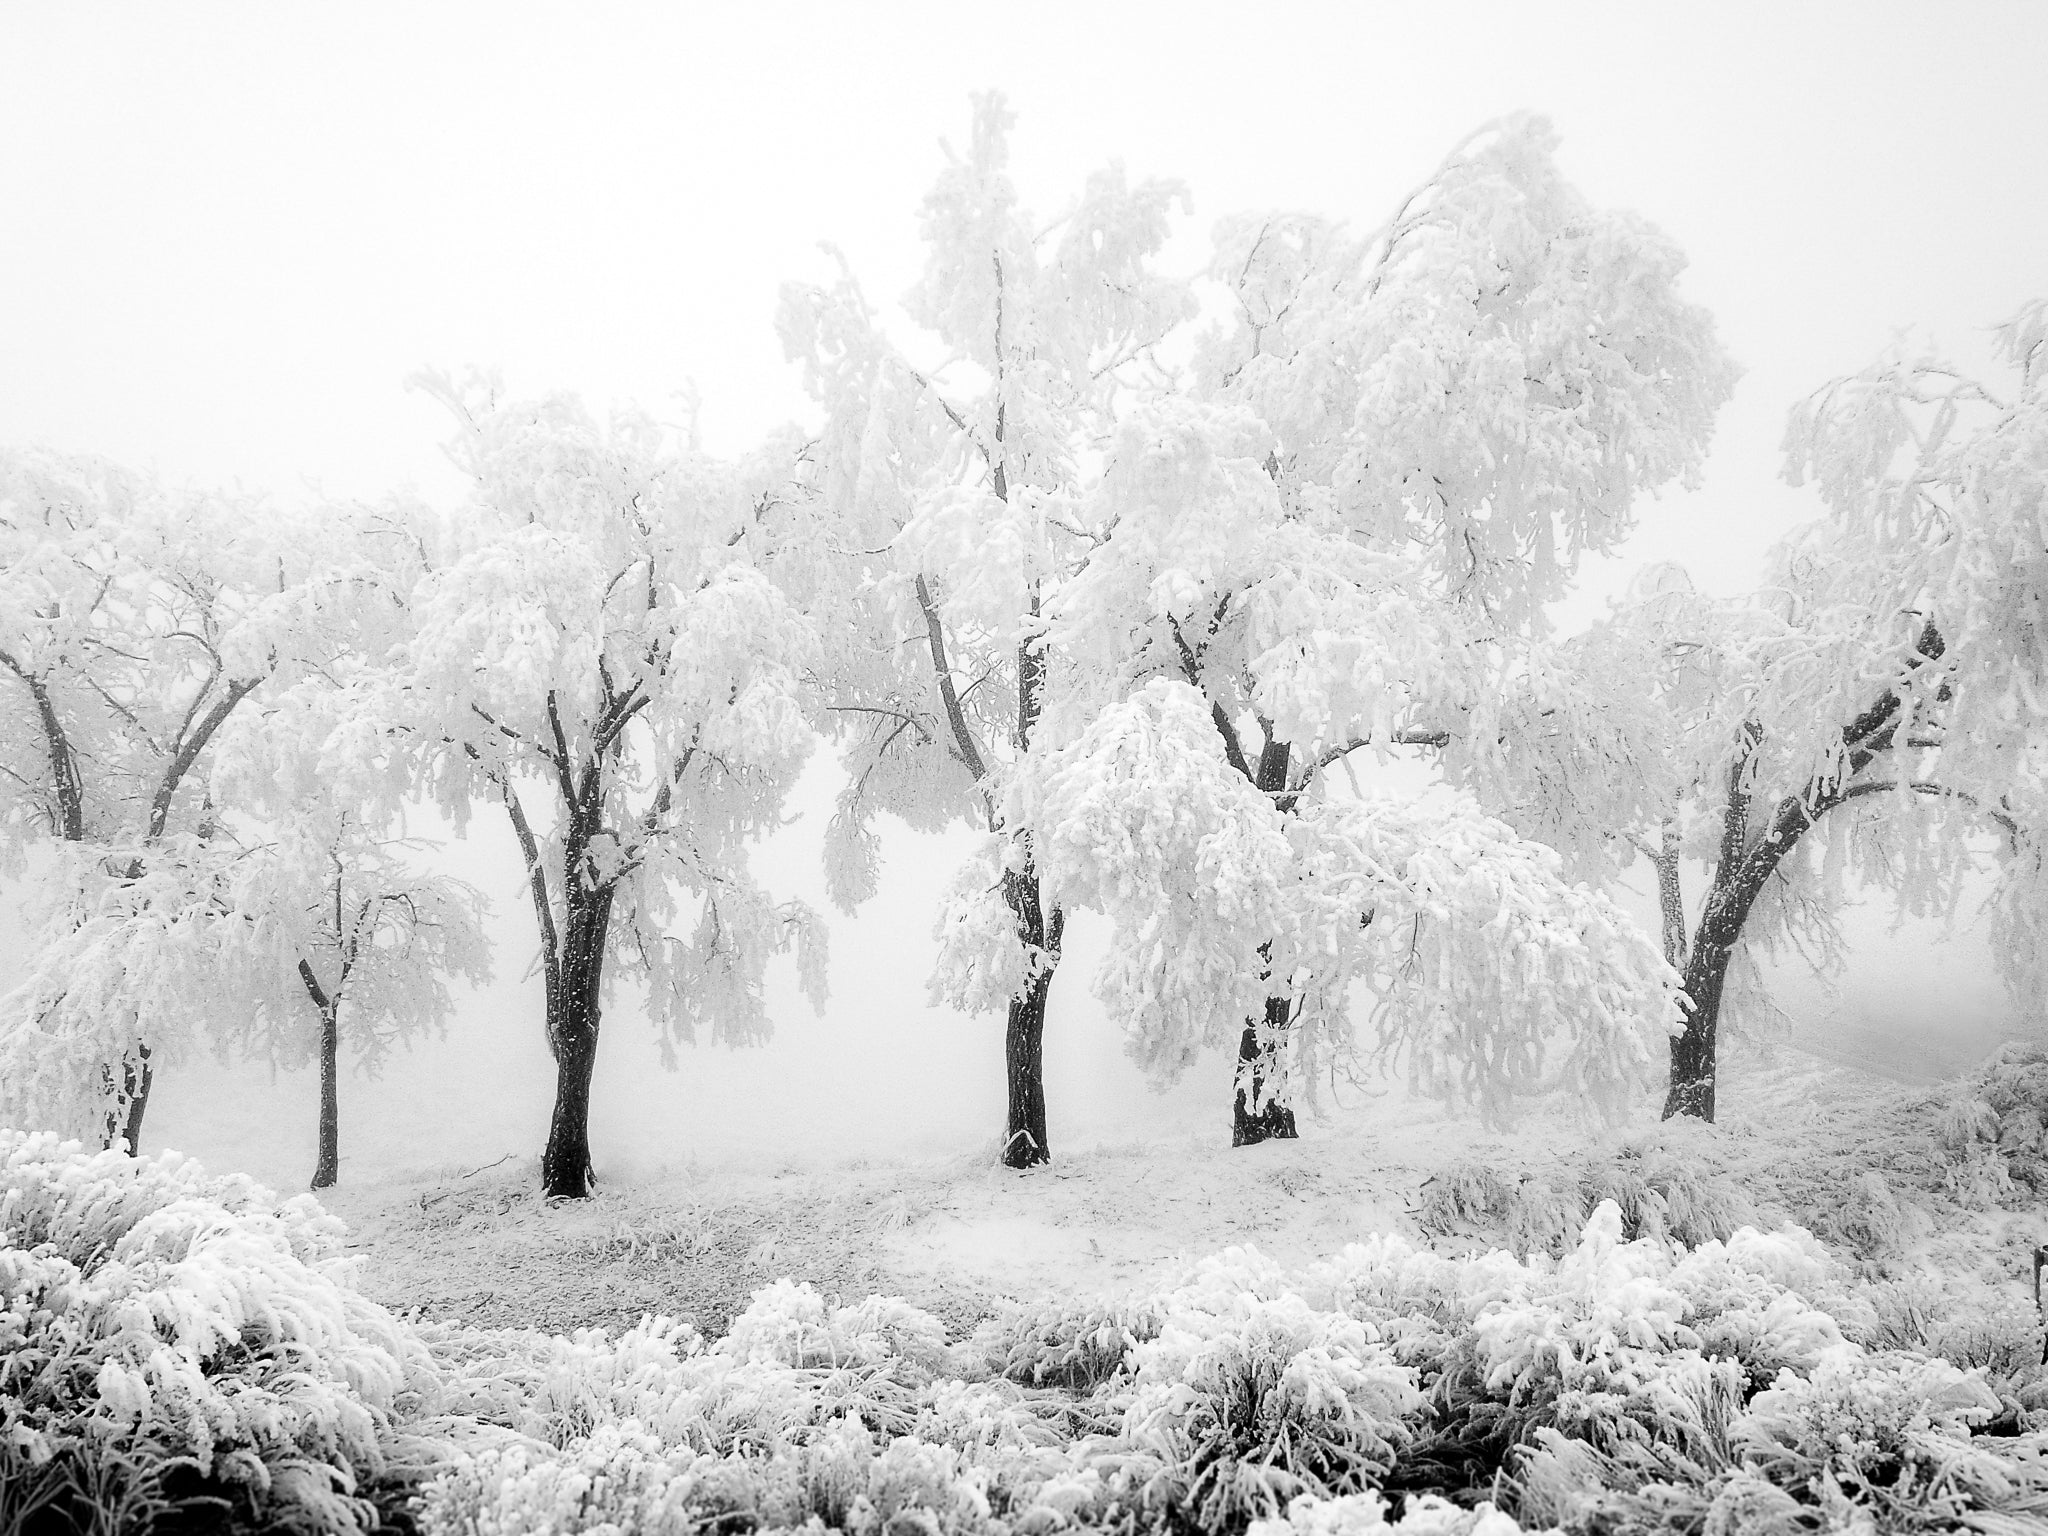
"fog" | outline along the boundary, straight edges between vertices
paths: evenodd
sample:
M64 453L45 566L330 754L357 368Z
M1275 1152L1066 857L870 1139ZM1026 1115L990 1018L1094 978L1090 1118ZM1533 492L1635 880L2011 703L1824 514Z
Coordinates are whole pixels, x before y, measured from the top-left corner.
M1643 560L1682 559L1717 593L1751 585L1770 544L1819 505L1777 478L1777 447L1787 406L1910 327L1972 362L1987 327L2037 290L2048 241L2048 144L2038 106L2048 10L1856 4L1654 12L1631 6L1432 7L1274 6L1220 27L1185 7L1045 7L974 14L943 6L757 6L708 24L678 7L303 7L13 8L0 37L0 437L110 455L177 481L370 496L404 484L448 496L436 407L402 386L418 367L501 366L516 391L567 388L680 413L693 392L706 447L734 453L807 407L771 331L777 284L827 273L817 242L832 240L885 303L916 276L916 207L978 88L1002 87L1019 113L1016 174L1027 202L1050 212L1106 159L1187 180L1195 203L1169 255L1177 270L1198 269L1210 220L1235 208L1301 206L1372 226L1477 123L1524 106L1554 118L1567 171L1596 202L1634 207L1688 250L1690 296L1711 308L1744 374L1699 488L1649 502L1625 556L1592 563L1560 623L1589 622ZM1002 1112L1000 1020L963 1018L925 1002L935 893L966 845L892 828L880 895L856 918L832 915L831 1007L814 1018L785 969L770 974L774 1040L754 1050L683 1046L671 1072L630 985L608 1002L591 1136L600 1179L683 1166L992 1151ZM537 1153L552 1096L529 914L507 831L484 814L450 862L495 897L498 975L436 1039L342 1083L345 1179ZM1851 915L1851 964L1833 991L1791 968L1779 978L1798 1041L1918 1072L1948 1069L2013 1026L1981 933L1945 937L1874 902ZM1083 920L1072 929L1047 1028L1047 1089L1055 1147L1224 1131L1230 1064L1218 1057L1163 1095L1148 1088L1085 989L1108 934ZM314 1075L196 1059L163 1066L145 1138L289 1185L302 1182L313 1158ZM758 851L766 885L826 909L816 852L836 772L825 747L796 799L798 819ZM0 922L0 965L10 968L25 939L10 904Z

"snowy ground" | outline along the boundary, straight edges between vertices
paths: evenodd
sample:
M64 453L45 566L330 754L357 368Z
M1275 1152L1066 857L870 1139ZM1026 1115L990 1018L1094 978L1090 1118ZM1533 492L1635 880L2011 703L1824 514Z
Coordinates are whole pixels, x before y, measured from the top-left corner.
M1651 1131L1654 1121L1616 1134L1575 1125L1553 1110L1497 1134L1391 1091L1370 1113L1311 1128L1302 1140L1233 1151L1220 1122L1205 1133L1082 1149L1027 1175L992 1167L984 1158L865 1160L795 1171L691 1170L604 1185L592 1201L549 1205L537 1198L535 1168L520 1158L475 1173L379 1182L329 1193L325 1203L348 1221L369 1294L391 1306L472 1323L566 1329L593 1324L626 1325L648 1312L687 1316L715 1336L758 1286L784 1275L851 1299L873 1292L902 1295L964 1333L1006 1302L1131 1290L1156 1282L1192 1258L1247 1243L1288 1264L1305 1262L1379 1230L1418 1235L1428 1179L1470 1161L1561 1179L1586 1159ZM1873 1169L1902 1191L1913 1181L1915 1149L1894 1128L1920 1094L1869 1073L1794 1056L1772 1065L1737 1064L1724 1075L1724 1125L1708 1135L1716 1157L1749 1187L1763 1217L1803 1205L1819 1220L1866 1200ZM1861 1267L1898 1276L1942 1271L2021 1296L2030 1248L2048 1239L2048 1213L1943 1210L1908 1210L1896 1250Z

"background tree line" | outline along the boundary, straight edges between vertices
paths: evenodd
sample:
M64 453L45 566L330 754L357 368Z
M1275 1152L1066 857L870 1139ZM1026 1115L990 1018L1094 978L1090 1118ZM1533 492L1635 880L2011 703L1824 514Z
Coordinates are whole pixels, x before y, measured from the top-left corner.
M1593 208L1559 175L1548 125L1519 116L1472 134L1369 233L1290 213L1224 219L1199 280L1160 270L1181 187L1101 170L1049 221L1020 207L1007 173L1008 111L985 96L919 212L928 261L894 336L851 274L787 289L777 327L819 414L727 464L646 415L504 396L489 378L420 380L446 407L464 499L280 507L239 496L171 492L111 466L33 449L0 454L0 850L16 874L35 859L36 958L0 1005L6 1116L140 1142L154 1058L200 1044L324 1066L317 1184L335 1177L340 1043L371 1056L446 1014L450 980L484 973L479 894L432 872L402 835L405 806L431 802L461 830L479 808L521 851L558 1090L541 1166L550 1195L589 1193L588 1097L608 982L638 977L665 1041L765 1039L764 970L787 953L824 1006L824 924L752 879L746 848L779 820L806 754L829 739L846 768L826 847L831 898L850 911L879 885L877 814L984 833L938 914L937 996L1005 1019L1003 1161L1022 1168L1051 1157L1041 1055L1067 911L1103 912L1119 939L1093 987L1137 1058L1164 1079L1210 1048L1236 1052L1234 1140L1287 1136L1322 1076L1377 1054L1487 1115L1557 1086L1606 1111L1639 1101L1668 1051L1667 1112L1713 1117L1719 1023L1752 1001L1748 952L1789 941L1827 946L1852 883L1888 882L1917 910L1955 902L1976 859L1993 859L1999 948L2027 987L2044 911L2038 845L2048 431L2039 304L1999 332L2010 381L1984 384L1903 354L1820 391L1793 415L1787 467L1817 483L1825 514L1785 544L1752 598L1707 599L1673 568L1648 571L1603 625L1560 639L1544 617L1585 555L1623 546L1642 494L1695 476L1734 375L1705 312L1680 296L1681 252L1641 218ZM1430 757L1443 788L1417 799L1363 791L1351 765L1397 753ZM1639 856L1657 869L1666 919L1660 944L1604 894ZM1369 1039L1354 1032L1353 985L1375 997Z

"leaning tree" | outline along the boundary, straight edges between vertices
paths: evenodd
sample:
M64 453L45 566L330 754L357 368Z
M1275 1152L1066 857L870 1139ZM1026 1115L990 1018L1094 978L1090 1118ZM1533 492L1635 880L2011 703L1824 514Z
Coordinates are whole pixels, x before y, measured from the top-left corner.
M806 990L823 1007L823 935L802 903L773 901L749 873L747 846L774 826L814 738L800 681L818 657L813 625L771 578L792 467L774 451L737 468L705 459L647 416L625 412L599 423L573 399L506 400L487 382L424 381L457 421L448 453L470 482L462 507L422 536L422 575L406 600L411 631L358 689L354 728L336 731L336 752L389 753L407 786L432 797L459 826L479 803L501 806L517 840L539 935L548 1042L557 1067L556 1098L541 1166L546 1194L579 1198L590 1193L589 1104L605 984L614 971L644 980L666 1054L701 1028L734 1045L764 1038L770 1026L761 998L767 959L794 947Z
M827 624L835 639L818 681L845 743L847 779L828 833L827 868L834 899L848 911L876 889L876 813L891 812L920 830L978 820L988 836L960 880L999 897L990 984L950 995L973 1011L1004 1011L1007 1105L1001 1159L1020 1169L1050 1158L1041 1062L1047 997L1060 954L1064 914L1043 896L1031 828L1010 803L1016 768L1035 747L1055 657L1046 646L1045 601L1087 559L1095 538L1073 519L1092 457L1114 424L1118 399L1155 376L1154 348L1193 310L1187 289L1153 268L1181 188L1163 180L1130 185L1119 166L1096 173L1062 215L1041 223L1020 206L1007 169L1010 114L996 95L978 96L966 154L952 156L923 206L926 267L904 306L924 334L899 347L848 274L830 288L790 286L783 299L781 332L826 417L811 451L818 548L833 555Z
M1241 1144L1294 1133L1288 1093L1343 1006L1338 977L1377 976L1389 1035L1429 1041L1420 1058L1448 1062L1456 1038L1486 1082L1529 1086L1539 1040L1557 1024L1537 1001L1519 1026L1504 1013L1519 988L1457 905L1530 914L1526 934L1502 917L1501 954L1535 955L1582 924L1607 925L1556 884L1549 863L1483 818L1457 833L1434 805L1424 821L1475 862L1456 899L1415 847L1423 825L1400 807L1328 793L1328 774L1354 750L1443 746L1543 632L1542 604L1561 594L1581 552L1614 548L1631 530L1637 495L1696 474L1715 412L1733 381L1706 313L1677 294L1683 255L1636 217L1593 210L1560 176L1548 125L1523 116L1487 126L1459 146L1380 229L1360 237L1307 215L1232 219L1220 227L1211 274L1226 285L1232 312L1200 349L1193 385L1171 404L1127 412L1103 469L1068 517L1090 543L1084 563L1048 602L1054 648L1071 659L1061 726L1075 742L1045 782L1044 814L1069 829L1094 776L1131 772L1130 731L1169 701L1160 680L1193 691L1212 739L1180 746L1212 757L1282 824L1306 870L1345 846L1390 880L1352 913L1355 933L1319 960L1300 948L1285 902L1252 945L1267 991L1238 1018L1233 1139ZM1039 832L1076 856L1066 873L1143 934L1170 932L1212 896L1198 861L1134 904L1096 833ZM1177 1019L1138 1009L1140 1053L1169 1064L1212 1027L1212 1001ZM1393 969L1384 947L1407 921L1418 945L1438 915L1441 975L1411 998L1415 959ZM1649 996L1632 947L1616 937L1611 954L1633 1002ZM1619 1028L1602 1005L1584 1014L1588 1041ZM1111 970L1136 964L1143 947L1119 950ZM1113 988L1140 999L1151 984L1133 978ZM1557 988L1597 987L1598 968ZM1220 982L1206 997L1244 1000Z
M2042 389L2043 306L2032 305L1996 333L2010 382L1986 384L1936 359L1897 354L1817 392L1794 411L1786 438L1788 478L1816 483L1827 513L1774 550L1763 586L1737 599L1707 597L1675 566L1645 569L1605 623L1523 656L1454 728L1446 765L1486 786L1481 797L1520 829L1566 848L1593 879L1643 852L1656 867L1668 956L1683 974L1686 1027L1672 1042L1665 1114L1715 1118L1719 1039L1728 1020L1768 1007L1757 958L1792 948L1823 969L1843 961L1838 915L1862 891L1889 889L1909 913L1952 916L1990 864L1994 947L2018 996L2036 999L2048 898L2041 862L2044 641L2038 624L2048 579L2039 522L2048 476L2048 409ZM1679 882L1681 860L1706 867L1706 884L1690 923Z
M1730 959L1744 939L1807 931L1832 939L1832 915L1853 888L1890 887L1909 911L1951 913L1986 855L1993 863L1994 950L2017 997L2037 1002L2048 913L2039 831L2044 819L2044 703L2048 698L2048 540L2048 306L2036 301L1995 333L2007 378L1981 381L1935 357L1894 354L1817 392L1793 412L1786 436L1787 478L1814 484L1828 510L1776 553L1772 579L1736 621L1714 625L1722 659L1741 677L1694 721L1706 749L1691 757L1711 871L1685 964L1688 1028L1673 1043L1667 1113L1714 1118L1719 1010Z

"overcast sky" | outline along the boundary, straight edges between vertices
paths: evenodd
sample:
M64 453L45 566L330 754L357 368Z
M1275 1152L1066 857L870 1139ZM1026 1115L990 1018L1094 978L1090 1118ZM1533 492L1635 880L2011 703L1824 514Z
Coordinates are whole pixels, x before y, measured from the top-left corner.
M1566 618L1586 618L1639 559L1680 558L1722 592L1749 584L1765 547L1815 506L1775 477L1784 410L1804 391L1867 362L1902 328L1976 358L1984 331L2048 282L2048 131L2040 104L2048 6L2030 4L1319 6L845 4L685 6L35 4L0 0L0 440L101 452L181 481L370 495L404 485L444 492L438 410L402 384L419 367L501 366L516 391L563 389L663 409L694 386L707 447L731 453L806 407L771 329L778 284L826 274L819 241L839 244L873 296L893 300L917 275L916 206L941 162L940 139L965 140L970 90L1002 88L1019 114L1013 167L1026 203L1050 214L1104 161L1187 181L1195 205L1169 260L1196 271L1214 218L1244 208L1299 207L1371 227L1475 125L1520 107L1548 113L1562 135L1565 170L1596 203L1631 207L1672 234L1692 258L1686 289L1713 310L1745 377L1721 421L1704 487L1645 506L1636 543L1590 579ZM828 1099L851 1054L685 1073L708 1114L733 1096L716 1072L816 1070ZM1056 1028L1050 1069L1099 1094L1116 1103L1109 1056L1073 1057ZM932 870L887 917L922 948ZM1001 1091L980 1037L951 1048L992 1105ZM536 1028L520 1023L521 1064L544 1113L547 1077ZM501 994L537 1017L537 990L508 951ZM648 1058L606 1046L618 1073ZM914 1014L919 976L895 977ZM977 1097L960 1124L992 1118Z
M1688 291L1713 309L1746 377L1726 413L1704 490L1647 507L1635 558L1683 557L1718 589L1747 583L1762 549L1811 505L1775 481L1777 435L1788 403L1912 326L1968 352L2048 274L2048 139L2039 96L2048 7L2028 4L1330 6L1044 5L406 5L0 5L0 436L105 452L180 479L360 494L438 483L438 412L402 382L419 367L502 366L515 390L565 389L662 408L694 382L708 447L733 452L806 406L771 330L778 284L824 273L818 241L838 243L875 296L893 300L917 274L916 208L948 138L965 138L968 91L999 86L1019 110L1015 171L1027 203L1051 213L1105 160L1187 181L1195 204L1171 259L1198 268L1214 218L1244 207L1300 207L1371 226L1474 125L1518 107L1552 116L1568 172L1595 201L1638 209L1691 253Z

